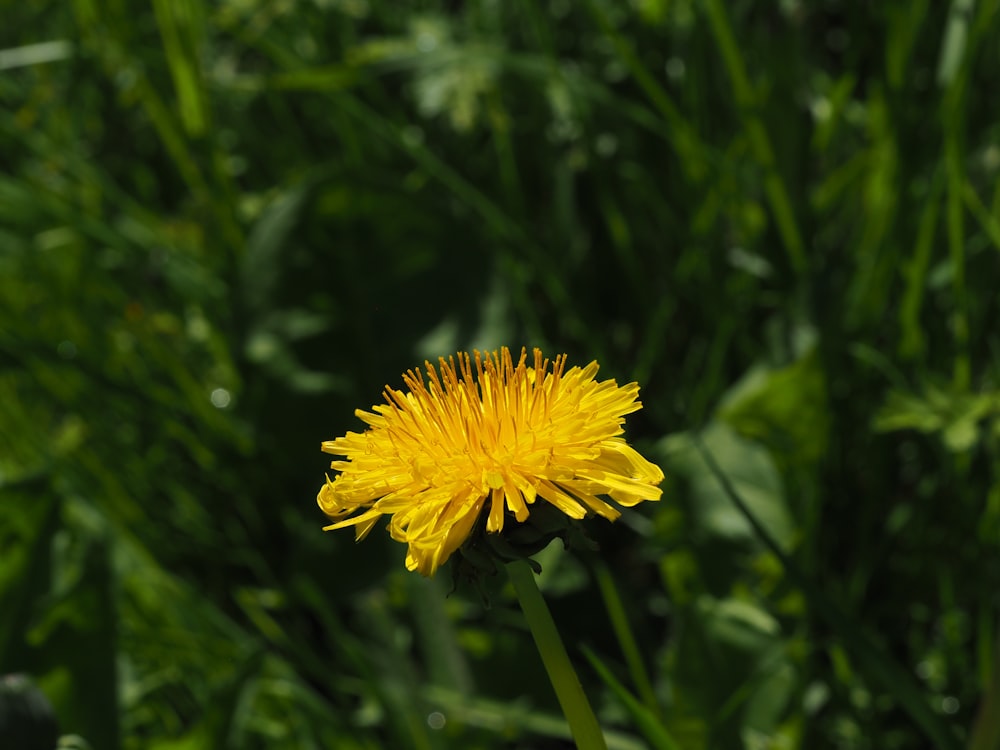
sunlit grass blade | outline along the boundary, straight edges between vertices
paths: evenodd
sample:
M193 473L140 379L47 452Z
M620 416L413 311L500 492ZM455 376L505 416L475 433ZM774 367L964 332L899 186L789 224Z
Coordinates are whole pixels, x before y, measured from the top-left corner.
M634 721L639 730L652 747L658 750L683 750L663 725L658 716L635 697L619 682L592 650L584 646L584 653L605 684L610 688L622 703Z
M605 604L605 608L619 642L628 667L629 673L645 707L653 716L659 716L659 706L636 638L628 621L622 601L607 565L602 561L598 560L593 569Z
M10 48L0 49L0 70L50 63L68 59L73 53L74 49L72 43L66 40L54 40Z
M197 49L204 31L201 25L204 13L197 0L154 0L153 5L163 42L164 50L173 80L182 123L188 135L198 137L207 130L209 118L206 109L206 99L200 71Z
M913 256L901 267L905 280L905 288L899 309L899 318L902 334L898 349L900 356L907 359L914 358L923 353L926 347L924 331L920 319L937 229L938 218L944 185L943 172L939 170L925 199L917 226L917 237L913 250Z

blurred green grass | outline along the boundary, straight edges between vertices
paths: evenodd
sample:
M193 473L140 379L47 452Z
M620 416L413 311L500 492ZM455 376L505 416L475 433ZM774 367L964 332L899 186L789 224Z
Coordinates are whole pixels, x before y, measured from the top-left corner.
M0 57L0 673L30 672L55 705L63 728L100 748L558 748L568 736L508 587L491 580L483 593L405 574L401 548L377 532L357 547L349 534L325 534L313 500L326 466L318 443L359 427L352 410L373 404L406 367L462 348L529 345L602 365L602 376L641 382L644 410L629 419L629 434L666 468L665 500L590 529L602 548L596 557L545 549L541 582L614 748L1000 748L1000 449L998 279L1000 162L998 1L757 3L704 0L441 2L194 0L79 0L5 5ZM747 521L695 448L699 434L761 528Z

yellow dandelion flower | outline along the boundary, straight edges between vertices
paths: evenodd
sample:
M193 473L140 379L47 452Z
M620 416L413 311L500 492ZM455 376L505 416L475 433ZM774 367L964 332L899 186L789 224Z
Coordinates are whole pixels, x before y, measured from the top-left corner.
M621 513L598 496L605 495L624 507L660 498L663 473L622 439L624 416L641 408L636 382L619 387L614 380L595 381L598 363L565 369L565 354L550 362L535 348L531 367L523 348L516 365L506 347L497 352L441 358L438 369L426 361L426 382L420 370L410 370L402 377L408 392L385 387L385 403L354 412L369 428L321 444L323 451L344 458L330 463L339 474L326 482L316 498L322 511L337 521L325 530L356 526L356 540L363 539L383 515L391 516L389 528L393 539L408 544L406 567L429 577L467 540L481 514L486 513L486 532L499 533L510 522L525 523L532 505L541 500L577 520L592 512L614 521Z

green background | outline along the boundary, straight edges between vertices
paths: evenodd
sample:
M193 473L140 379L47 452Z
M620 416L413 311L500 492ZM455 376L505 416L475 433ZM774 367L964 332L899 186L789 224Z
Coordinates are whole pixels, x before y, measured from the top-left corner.
M683 0L423 0L203 0L2 2L0 44L0 673L29 672L55 705L63 733L83 736L95 750L180 750L200 748L564 748L567 733L505 577L452 592L447 570L429 582L402 569L404 550L379 527L357 547L349 530L325 534L314 499L329 461L318 444L361 426L352 411L371 406L406 368L467 348L536 346L580 365L598 359L602 377L641 382L644 410L628 418L627 437L667 472L662 502L643 504L616 524L587 523L601 551L577 555L547 547L540 582L613 748L1000 748L1000 296L1000 15L997 0L842 2ZM699 446L707 449L736 492L728 492Z

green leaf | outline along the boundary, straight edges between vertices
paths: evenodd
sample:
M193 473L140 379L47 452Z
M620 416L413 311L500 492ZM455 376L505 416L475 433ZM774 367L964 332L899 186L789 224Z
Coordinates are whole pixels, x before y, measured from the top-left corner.
M826 454L830 419L827 406L825 377L817 350L812 348L788 366L777 368L761 365L756 366L728 391L718 410L717 418L727 423L743 436L757 439L774 450L776 456L786 457L799 464L815 466Z
M791 548L794 538L794 528L784 499L781 479L768 450L756 443L739 436L732 428L721 422L712 422L703 433L703 440L761 523L784 549ZM696 528L703 533L732 541L757 543L756 535L747 520L731 502L724 488L694 446L690 433L680 433L666 437L657 447L663 457L667 473L676 475L687 483L690 500L690 512Z
M955 454L970 450L979 442L980 434L979 424L983 419L1000 413L1000 392L972 393L941 388L928 384L921 396L893 389L873 420L873 429L880 432L888 432L910 429L929 434L938 433L947 448Z

